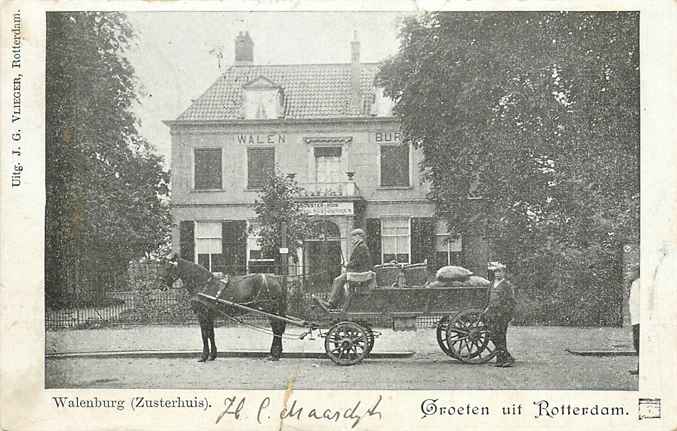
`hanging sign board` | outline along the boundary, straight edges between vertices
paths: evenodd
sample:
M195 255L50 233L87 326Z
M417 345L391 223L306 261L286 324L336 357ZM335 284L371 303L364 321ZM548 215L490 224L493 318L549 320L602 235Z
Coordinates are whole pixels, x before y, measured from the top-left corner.
M352 202L309 202L305 204L305 210L308 215L324 216L347 215L354 215L354 206Z

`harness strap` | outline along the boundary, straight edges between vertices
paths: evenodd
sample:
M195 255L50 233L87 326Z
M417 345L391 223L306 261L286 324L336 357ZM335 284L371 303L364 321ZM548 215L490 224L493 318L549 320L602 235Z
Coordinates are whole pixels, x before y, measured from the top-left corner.
M219 290L217 292L216 297L219 299L223 291L227 286L227 283L223 283Z

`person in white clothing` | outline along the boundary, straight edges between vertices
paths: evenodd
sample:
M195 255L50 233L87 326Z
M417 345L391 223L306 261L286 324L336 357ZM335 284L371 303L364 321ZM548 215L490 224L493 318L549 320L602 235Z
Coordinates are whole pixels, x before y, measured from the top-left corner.
M631 323L632 327L633 341L634 348L639 356L640 319L640 272L638 266L633 274L633 280L631 284L629 298L629 310ZM639 362L636 370L631 370L630 373L636 376L639 372Z

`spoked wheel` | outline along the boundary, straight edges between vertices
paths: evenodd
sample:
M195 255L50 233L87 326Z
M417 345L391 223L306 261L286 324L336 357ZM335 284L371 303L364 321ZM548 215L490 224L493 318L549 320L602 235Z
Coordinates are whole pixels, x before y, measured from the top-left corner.
M358 323L347 321L337 323L330 328L325 337L325 349L327 354L332 361L339 365L353 365L358 363L364 359L368 354L373 346L373 332Z
M446 330L446 342L450 352L449 355L463 362L477 364L484 363L492 359L495 355L495 348L491 340L488 328L482 319L480 310L465 310L451 318Z
M436 334L437 343L444 352L446 354L452 357L455 357L448 345L447 340L447 330L450 324L451 316L447 315L441 318L439 322L437 323Z
M361 323L361 325L365 328L367 336L367 343L368 341L365 357L369 355L373 348L375 341L375 335L371 327L372 326L366 325L368 324Z

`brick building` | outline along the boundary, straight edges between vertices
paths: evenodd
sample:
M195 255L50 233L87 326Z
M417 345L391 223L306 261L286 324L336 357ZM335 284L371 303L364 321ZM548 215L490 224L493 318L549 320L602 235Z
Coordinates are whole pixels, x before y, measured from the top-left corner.
M342 258L350 255L350 230L357 226L365 228L375 264L395 260L406 263L431 262L436 266L444 264L462 264L481 273L486 271L486 247L479 235L449 240L444 223L434 219L434 204L426 199L427 185L423 182L418 168L422 153L400 139L399 122L392 114L392 103L373 83L379 64L360 62L360 44L356 39L351 44L351 60L344 64L306 64L258 65L254 63L254 43L248 33L240 33L235 40L235 62L175 121L167 121L172 136L172 214L177 225L173 232L173 245L182 255L212 270L233 273L265 269L272 256L262 256L257 243L253 205L266 175L276 166L284 173L293 174L306 191L305 201L322 234L306 240L296 252L306 274L328 269L333 275L339 272Z

